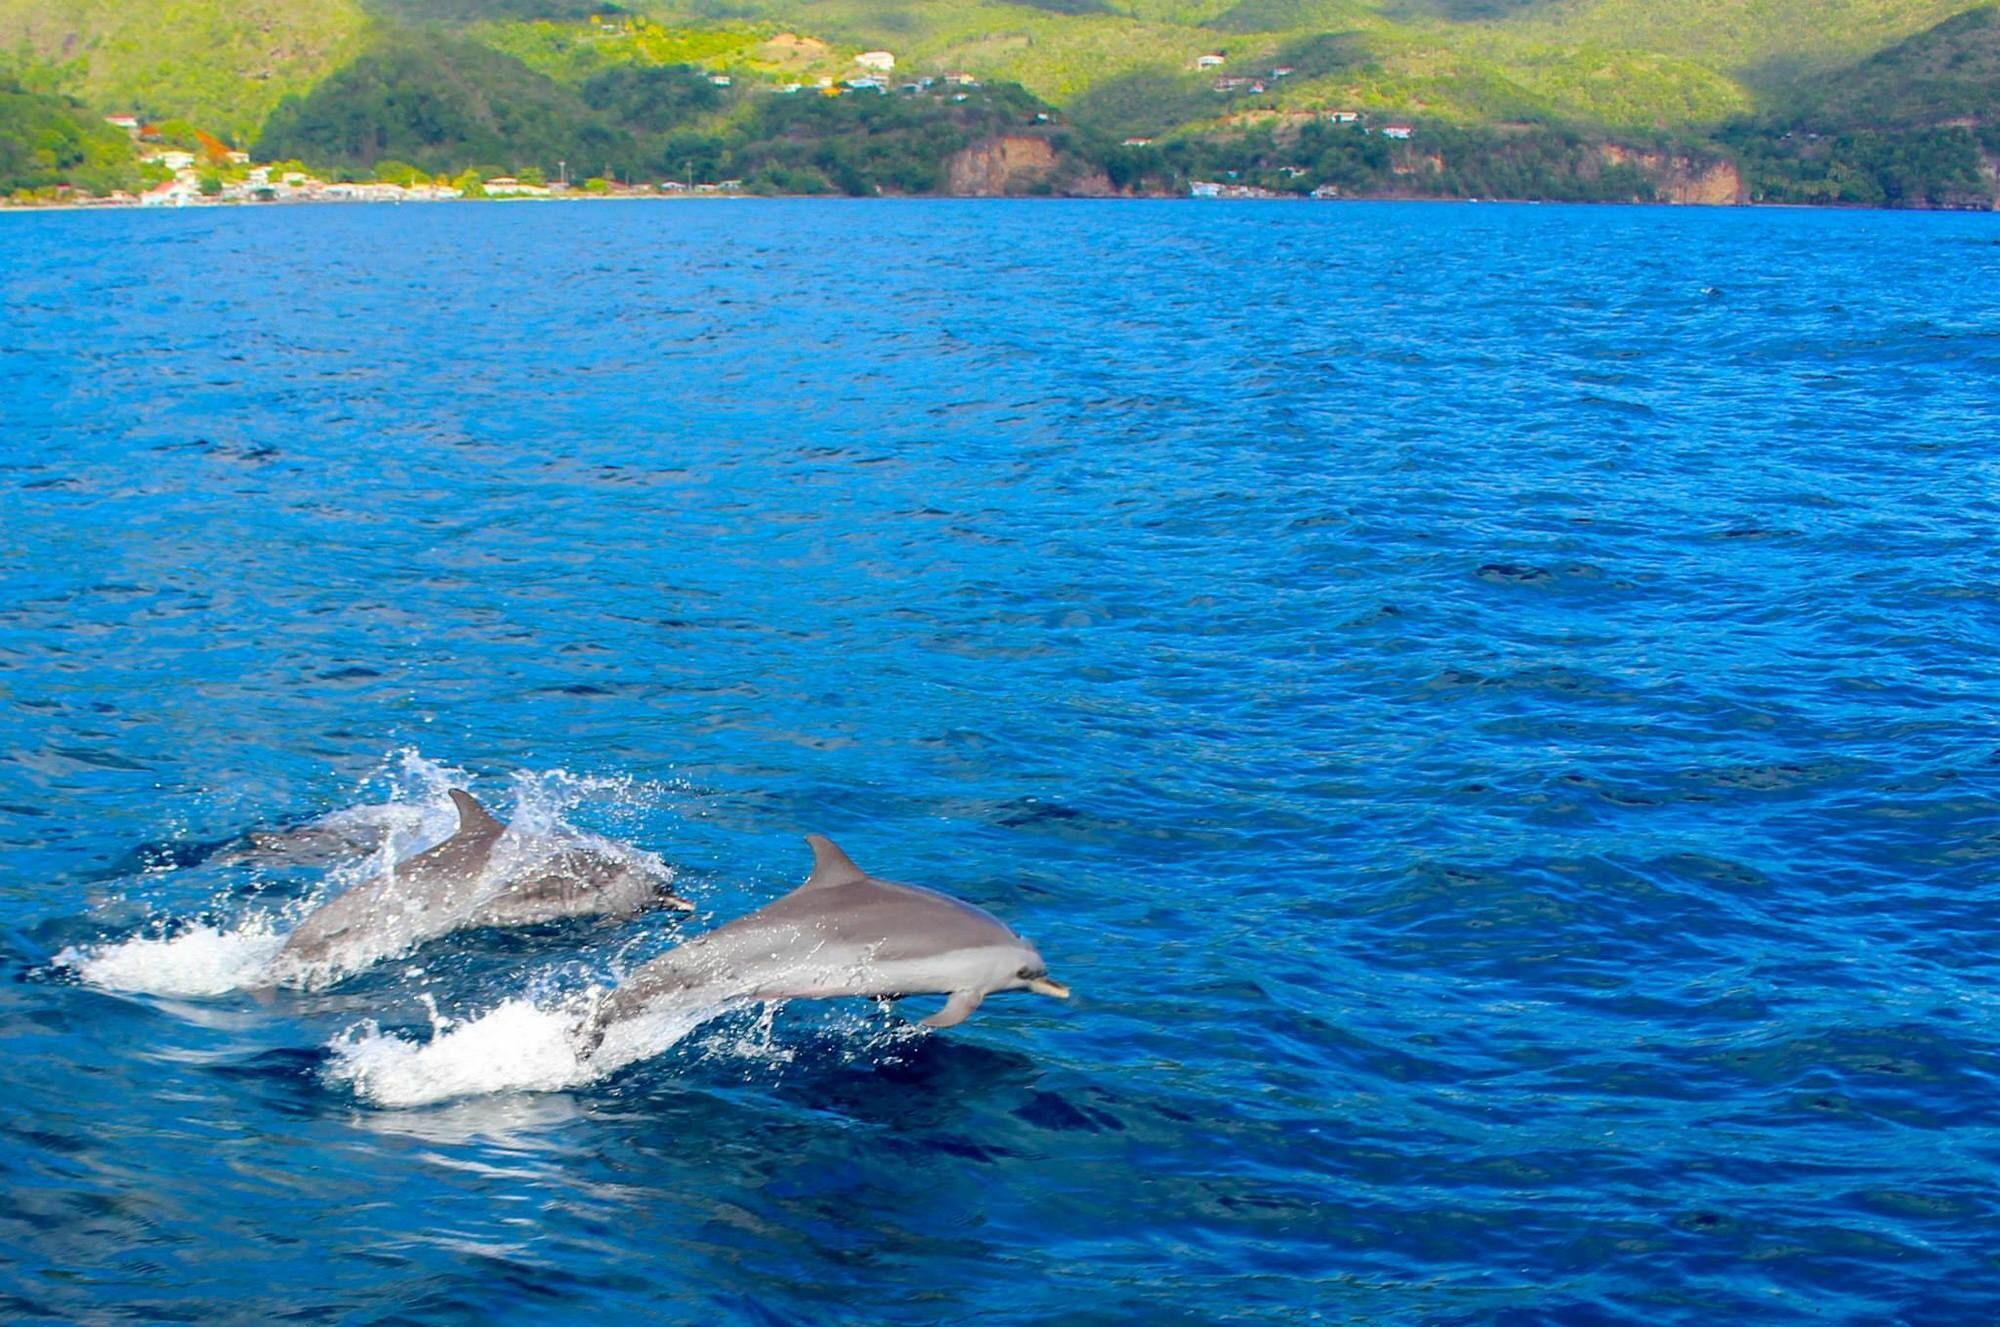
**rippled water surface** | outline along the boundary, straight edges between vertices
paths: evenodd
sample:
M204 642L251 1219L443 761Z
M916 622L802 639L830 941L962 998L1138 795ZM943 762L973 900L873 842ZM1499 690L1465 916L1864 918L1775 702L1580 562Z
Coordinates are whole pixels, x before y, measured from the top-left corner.
M1992 1322L2000 1295L2000 227L1992 217L1496 207L738 203L0 216L0 1317L10 1322L927 1324ZM875 874L937 886L991 909L1036 941L1075 999L996 996L964 1027L927 1035L866 1000L731 1012L609 1077L536 1076L548 1009L673 941L761 905L805 877L807 831L828 833ZM218 852L246 831L389 807L416 825L461 778L515 825L597 835L671 862L698 914L457 934L319 992L240 990L297 911L358 868Z

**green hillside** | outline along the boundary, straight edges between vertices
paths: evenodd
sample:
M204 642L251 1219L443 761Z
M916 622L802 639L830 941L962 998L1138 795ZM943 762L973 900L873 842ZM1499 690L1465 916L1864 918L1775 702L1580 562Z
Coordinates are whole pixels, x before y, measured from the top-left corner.
M354 0L0 0L0 50L23 62L34 61L54 71L60 89L102 112L129 112L149 118L187 118L229 141L249 141L284 94L308 89L353 54L369 18Z
M1295 188L1308 179L1392 193L1537 191L1541 196L1719 196L1729 191L1718 166L1737 163L1751 195L1784 200L1966 205L1990 195L2000 24L1990 0L1230 0L627 0L622 6L578 0L0 0L0 59L28 88L71 96L92 110L185 120L265 154L363 172L385 158L452 173L472 166L553 170L559 160L640 176L669 172L671 157L828 187L916 189L945 165L916 170L905 159L1022 126L1061 145L1060 158L1097 181L1178 181L1211 170ZM856 78L858 53L892 51L891 85L960 73L984 85L978 99L925 91L893 110L830 98L765 105L779 87ZM1302 130L1336 111L1417 124L1422 137L1383 156L1340 140L1303 164ZM827 144L845 134L895 145L854 143L851 163ZM1154 140L1146 151L1112 150L1123 139Z
M1508 20L1507 27L1531 39L1557 46L1598 45L1655 52L1692 61L1756 87L1779 87L1799 77L1840 68L1973 6L1962 0L1670 0L1560 0L1522 11Z
M1932 129L1947 120L1970 118L1986 125L2000 123L2000 7L1989 6L1958 15L1832 76L1804 81L1780 107L1780 117L1810 128L1873 128Z
M370 167L385 159L407 162L429 172L454 172L477 165L496 175L582 157L593 143L601 150L610 135L577 94L503 54L476 43L437 34L390 31L377 36L366 49L303 96L285 99L271 116L253 150L261 160L299 160L318 165Z
M1277 112L1346 105L1439 117L1470 124L1518 117L1624 129L1707 128L1770 106L1774 94L1882 51L1974 6L1963 0L1363 0L640 0L622 6L572 0L0 0L0 48L59 68L62 90L98 108L189 118L226 137L252 137L283 96L307 91L366 49L371 29L449 27L567 82L606 64L698 63L778 76L835 72L861 48L895 51L900 71L935 74L956 70L1017 83L1084 118L1106 107L1105 124L1198 125L1256 109ZM1253 77L1302 61L1300 53L1331 35L1348 51L1338 68L1308 70L1247 100L1212 92L1215 75ZM651 24L591 23L630 11ZM1198 56L1223 54L1221 69L1195 71Z
M1994 198L1994 162L2000 159L2000 9L1991 6L1958 15L1843 70L1802 81L1761 117L1726 127L1721 133L1742 162L1751 194L1766 201L1801 203L1835 202L1874 205L1986 206Z
M101 194L136 187L139 177L126 136L66 97L28 90L16 81L0 79L0 194L48 189L64 183Z
M1011 84L958 93L947 86L928 96L782 96L719 84L697 66L635 60L562 62L562 80L503 52L457 36L393 31L379 35L363 54L302 97L288 98L273 114L254 150L261 159L300 161L337 172L364 174L384 163L434 174L553 175L560 166L574 175L645 180L692 177L739 180L749 189L804 193L923 193L944 191L951 157L981 140L1055 121L1050 108ZM688 54L689 43L670 38L648 49L654 54Z

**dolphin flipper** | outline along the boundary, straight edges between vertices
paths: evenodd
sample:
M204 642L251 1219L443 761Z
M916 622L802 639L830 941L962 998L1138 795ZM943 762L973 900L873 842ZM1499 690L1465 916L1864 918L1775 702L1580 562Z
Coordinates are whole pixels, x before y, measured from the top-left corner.
M933 1028L949 1028L962 1023L979 1007L983 999L983 992L968 990L952 992L946 1005L935 1014L920 1020L921 1025Z

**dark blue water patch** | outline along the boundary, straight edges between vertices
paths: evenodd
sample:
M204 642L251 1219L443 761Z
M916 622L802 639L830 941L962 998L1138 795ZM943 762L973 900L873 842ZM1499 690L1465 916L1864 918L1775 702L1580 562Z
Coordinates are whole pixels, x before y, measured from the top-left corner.
M0 1102L0 1311L13 1320L456 1322L599 1316L646 1322L1981 1322L2000 1295L1994 1248L2000 785L1990 450L2000 265L1989 217L1364 206L1334 209L788 204L0 217L0 394L0 1017L11 1072ZM995 997L964 1027L911 1042L874 1007L741 1013L602 1083L388 1110L333 1077L331 1041L365 1023L415 1039L533 992L572 990L799 882L805 832L830 833L872 871L952 890L1033 937L1075 998ZM215 845L386 796L402 747L457 765L509 810L513 775L631 780L642 790L565 813L678 864L698 916L462 933L324 992L191 998L105 992L55 962L60 952L222 926L308 897L324 872L219 860Z

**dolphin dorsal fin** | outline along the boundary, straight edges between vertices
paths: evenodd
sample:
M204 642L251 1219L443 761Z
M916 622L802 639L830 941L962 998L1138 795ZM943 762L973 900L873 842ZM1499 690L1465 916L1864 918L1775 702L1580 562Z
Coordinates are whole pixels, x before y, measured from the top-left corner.
M824 888L868 879L865 875L839 847L826 837L816 834L810 834L804 837L814 853L814 869L802 889Z
M459 824L455 836L500 834L506 827L491 815L473 796L464 790L453 788L448 794L458 810Z

